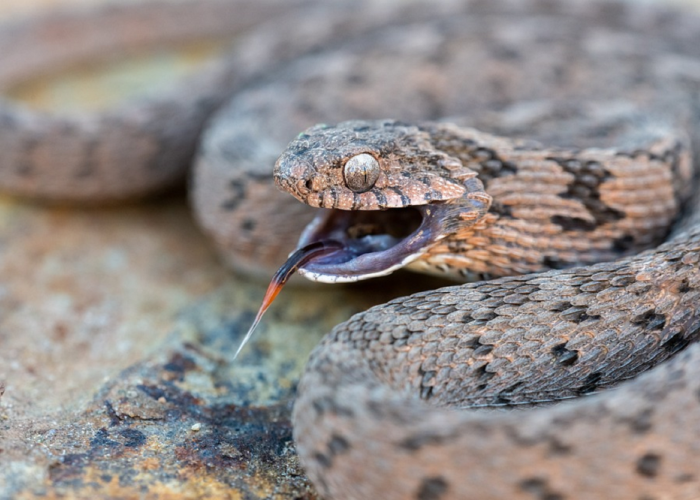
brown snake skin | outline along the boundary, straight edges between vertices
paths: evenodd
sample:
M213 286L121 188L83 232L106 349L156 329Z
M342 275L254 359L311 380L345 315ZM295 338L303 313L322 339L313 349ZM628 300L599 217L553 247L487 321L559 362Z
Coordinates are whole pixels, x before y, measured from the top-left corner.
M700 24L695 17L631 3L548 0L442 0L433 2L380 2L330 6L256 30L228 63L242 74L226 81L240 92L217 116L202 142L193 181L193 199L199 219L234 266L252 273L281 262L290 249L282 234L298 235L314 214L290 197L271 192L271 165L288 140L317 122L366 121L316 127L298 136L278 161L275 180L311 206L371 209L419 204L438 211L434 236L411 266L452 276L498 279L421 293L375 307L336 327L312 353L294 408L295 444L304 467L324 498L359 499L692 499L700 498L700 336L700 205L691 158L700 123ZM79 187L55 174L41 158L21 174L20 193L65 199ZM378 159L382 171L372 188L360 194L347 189L341 172L348 158L366 152ZM102 187L98 170L80 176L99 200ZM665 243L638 254L663 238L680 208L684 213ZM49 172L48 190L40 191L40 170ZM442 117L474 128L459 128L436 121ZM105 197L122 198L128 190L121 187ZM585 396L553 406L534 404ZM290 62L275 64L309 50L310 54ZM31 151L45 143L32 139Z

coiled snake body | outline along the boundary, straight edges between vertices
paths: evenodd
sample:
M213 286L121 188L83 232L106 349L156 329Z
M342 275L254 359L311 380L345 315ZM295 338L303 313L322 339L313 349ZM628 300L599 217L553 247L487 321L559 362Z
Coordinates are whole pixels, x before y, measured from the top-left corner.
M370 3L318 18L308 14L259 32L256 60L285 46L293 29L307 49L325 43L335 50L310 54L255 79L221 112L203 141L194 178L194 200L200 220L238 268L254 269L252 252L275 264L290 248L280 243L282 231L298 235L313 214L291 197L272 193L270 167L285 142L315 122L342 123L316 126L299 135L277 161L274 177L278 185L309 205L329 209L307 227L300 244L321 239L341 240L345 250L307 263L301 272L320 281L349 281L388 273L403 265L453 277L496 279L421 293L375 307L336 327L312 353L293 412L295 442L303 465L322 494L330 498L540 498L700 498L700 347L700 201L693 183L692 151L700 126L700 25L691 17L628 3L446 0L432 3ZM679 209L685 214L664 244L638 254L663 238ZM586 395L550 408L529 405ZM624 380L618 388L587 396ZM466 128L446 123L467 119Z

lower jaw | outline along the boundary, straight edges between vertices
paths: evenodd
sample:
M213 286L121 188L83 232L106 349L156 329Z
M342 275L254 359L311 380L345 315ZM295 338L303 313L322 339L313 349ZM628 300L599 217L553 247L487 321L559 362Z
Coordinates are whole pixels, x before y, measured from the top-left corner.
M343 274L331 274L321 271L314 271L302 268L298 269L298 274L312 281L327 283L350 283L388 275L397 270L405 267L422 256L422 252L405 257L401 262L394 265L375 272L368 272L361 274L355 274L351 273Z

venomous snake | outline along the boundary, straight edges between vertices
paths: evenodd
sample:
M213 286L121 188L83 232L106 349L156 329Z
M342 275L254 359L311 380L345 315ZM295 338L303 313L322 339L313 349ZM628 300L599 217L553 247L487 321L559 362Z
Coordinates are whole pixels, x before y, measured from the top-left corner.
M602 2L448 0L431 3L369 3L274 24L253 34L234 61L247 78L225 80L240 91L213 121L202 142L193 179L193 200L202 226L212 234L233 266L257 273L252 248L268 265L290 250L278 242L305 229L299 245L321 240L341 241L345 249L305 263L300 272L318 281L350 281L410 267L460 278L496 279L425 292L377 306L336 327L313 352L299 387L293 418L298 455L321 494L330 498L543 498L698 498L700 494L700 380L698 376L700 320L700 207L691 160L700 118L700 24L691 16L629 3ZM328 208L318 217L291 197L270 192L272 163L290 137L305 129L276 162L274 180L309 206ZM39 193L36 169L17 172L28 194ZM664 244L637 254L662 239L679 209L684 213ZM264 58L288 60L265 72ZM98 186L99 171L78 176ZM283 51L292 29L300 43ZM551 407L540 403L586 396ZM587 396L623 381L619 387Z

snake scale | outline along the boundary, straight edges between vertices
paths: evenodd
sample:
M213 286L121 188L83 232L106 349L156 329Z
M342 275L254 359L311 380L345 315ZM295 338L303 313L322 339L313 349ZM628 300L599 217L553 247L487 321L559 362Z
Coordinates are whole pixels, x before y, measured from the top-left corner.
M326 498L631 499L700 499L700 297L700 203L692 157L700 123L700 22L693 16L638 3L547 0L442 0L434 2L383 2L329 5L257 29L229 63L243 75L224 79L237 92L204 134L193 176L193 202L203 228L212 235L233 267L257 273L281 262L303 230L300 245L321 239L342 240L346 249L302 265L301 273L320 281L353 281L407 267L460 279L486 280L424 292L377 306L336 327L313 352L299 386L293 417L295 443L304 468ZM39 168L16 171L24 194L41 194ZM77 176L100 198L99 168ZM49 186L74 186L50 168ZM327 209L319 216L293 198ZM273 179L294 197L270 190ZM48 189L50 196L68 198L66 191ZM294 139L270 170L284 145ZM14 180L1 180L12 191Z

